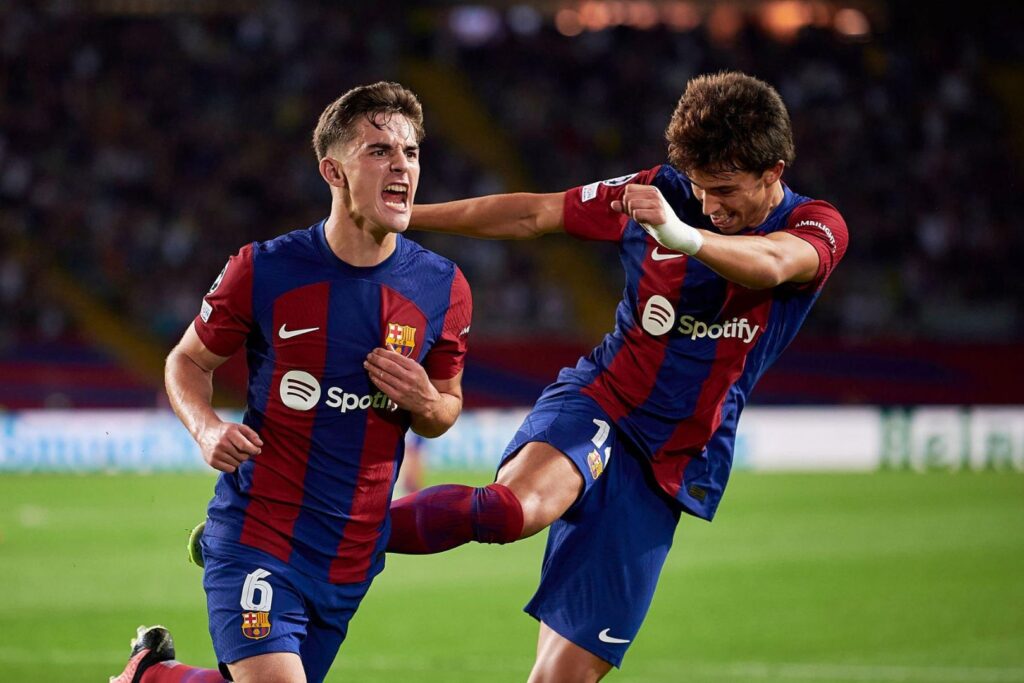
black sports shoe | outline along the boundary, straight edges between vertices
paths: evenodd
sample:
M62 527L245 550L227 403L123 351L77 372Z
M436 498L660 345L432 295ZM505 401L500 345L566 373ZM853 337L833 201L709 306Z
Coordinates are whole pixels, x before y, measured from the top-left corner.
M173 640L168 630L161 626L154 626L150 627L138 626L136 637L131 642L131 653L127 664L123 672L115 677L110 677L109 683L139 683L145 671L154 664L175 659L175 653Z

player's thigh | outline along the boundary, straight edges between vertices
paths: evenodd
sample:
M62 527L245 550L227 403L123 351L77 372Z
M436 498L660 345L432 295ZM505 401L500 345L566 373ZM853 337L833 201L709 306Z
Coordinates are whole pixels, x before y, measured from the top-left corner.
M370 586L372 580L356 584L331 584L323 582L317 582L314 587L315 595L310 596L311 619L307 629L307 635L301 646L300 655L305 668L308 683L321 683L327 675L347 635L350 623Z
M344 630L332 626L320 625L310 625L307 637L301 646L301 659L304 666L309 683L321 683L326 677L337 655L346 635L347 621Z
M538 590L526 607L526 611L567 640L614 666L620 666L628 648L636 636L651 603L662 567L672 543L681 512L654 488L644 463L620 447L608 458L606 470L578 503L551 526Z
M548 526L583 498L603 472L611 452L617 448L618 434L610 417L592 400L576 392L568 392L554 397L542 398L526 417L505 450L496 481L512 490L524 507L524 537Z
M577 468L565 454L548 443L535 441L526 444L512 457L503 464L497 475L496 482L510 489L522 505L524 520L523 537L530 536L545 528L558 518L575 502L583 488L582 478Z
M219 539L208 538L204 534L203 551L205 562L203 584L206 591L210 633L219 664L232 666L238 663L268 655L291 654L298 662L301 643L305 640L309 617L302 585L304 578L287 565L263 552ZM295 680L306 681L305 676Z
M306 678L302 662L298 655L288 652L276 652L250 657L228 665L229 670L235 683L306 683Z
M593 683L602 679L612 668L611 664L563 637L541 621L538 639L536 660L527 683Z

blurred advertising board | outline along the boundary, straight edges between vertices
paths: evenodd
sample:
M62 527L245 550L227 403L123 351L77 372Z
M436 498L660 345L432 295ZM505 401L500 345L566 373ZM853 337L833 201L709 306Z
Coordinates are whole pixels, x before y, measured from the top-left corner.
M870 471L882 469L929 470L995 470L1024 471L1024 406L1014 407L935 407L884 409L872 407L750 407L744 412L737 440L734 464L735 469L806 471ZM42 410L0 413L0 472L122 472L207 471L193 440L171 412L158 410ZM421 442L430 468L492 470L527 411L523 409L467 409L446 436ZM240 420L238 412L223 412L224 419Z

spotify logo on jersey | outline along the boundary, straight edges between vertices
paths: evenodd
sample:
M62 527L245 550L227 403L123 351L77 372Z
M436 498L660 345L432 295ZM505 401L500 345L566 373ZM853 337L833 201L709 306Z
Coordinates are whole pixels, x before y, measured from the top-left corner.
M644 330L654 336L660 336L669 332L672 328L675 318L674 308L666 298L659 295L654 295L648 301L644 309L641 322Z
M307 372L298 370L293 370L286 373L282 378L280 386L280 397L285 406L300 411L308 411L316 406L321 396L321 388L317 379Z

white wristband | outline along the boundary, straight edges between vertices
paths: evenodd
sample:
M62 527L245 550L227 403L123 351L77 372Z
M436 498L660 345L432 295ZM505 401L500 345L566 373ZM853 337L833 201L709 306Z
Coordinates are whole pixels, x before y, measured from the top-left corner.
M666 248L684 253L691 256L697 253L703 245L704 239L699 230L681 221L663 196L660 197L664 211L667 217L666 222L659 225L652 225L645 223L639 223L646 231L654 237L657 242Z

